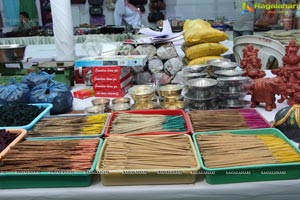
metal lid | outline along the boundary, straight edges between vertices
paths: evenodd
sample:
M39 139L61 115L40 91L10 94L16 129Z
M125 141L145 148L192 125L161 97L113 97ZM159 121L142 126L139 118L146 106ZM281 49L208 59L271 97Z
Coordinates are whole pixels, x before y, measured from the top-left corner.
M239 76L243 75L244 71L238 70L218 70L214 72L215 74L219 76L223 76L230 77Z
M0 45L0 49L13 49L22 48L26 48L26 45L16 44L12 44L8 45Z
M186 82L187 86L191 87L195 87L204 88L213 86L217 85L218 81L217 83L217 80L206 78L196 78L198 79L193 79Z
M208 64L203 64L199 65L194 65L188 66L184 66L182 69L183 72L201 72L207 69L210 65Z

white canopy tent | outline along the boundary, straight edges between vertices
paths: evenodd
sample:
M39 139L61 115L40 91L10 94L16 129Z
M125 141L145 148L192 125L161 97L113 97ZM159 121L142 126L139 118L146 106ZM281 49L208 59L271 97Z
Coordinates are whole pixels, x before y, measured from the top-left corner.
M52 13L53 27L55 41L56 49L56 60L59 61L71 61L75 60L75 40L73 32L72 13L70 0L50 0Z

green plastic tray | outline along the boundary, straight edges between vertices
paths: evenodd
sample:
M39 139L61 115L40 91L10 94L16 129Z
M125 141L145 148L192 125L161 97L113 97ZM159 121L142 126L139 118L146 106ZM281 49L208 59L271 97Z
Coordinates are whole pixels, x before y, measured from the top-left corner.
M97 163L100 153L103 141L103 140L99 138L99 142L97 151L92 165L89 171L85 172L68 172L64 173L54 172L36 172L31 173L15 172L1 172L1 164L0 167L0 188L3 189L31 188L43 188L66 187L86 187L92 184L92 175L95 171ZM92 138L67 138L65 139L56 139L59 140L78 140L82 139L87 140Z
M207 168L204 163L196 139L198 135L203 134L214 134L222 132L229 132L235 134L273 134L284 140L293 147L298 154L300 154L300 151L291 142L284 134L277 129L273 128L267 128L265 129L237 130L220 131L208 132L200 132L193 135L194 144L196 148L200 164L202 170L205 175L207 183L212 184L216 184L237 183L241 182L264 181L279 180L296 179L300 179L300 162L287 163L277 164L271 164L242 166L221 168Z

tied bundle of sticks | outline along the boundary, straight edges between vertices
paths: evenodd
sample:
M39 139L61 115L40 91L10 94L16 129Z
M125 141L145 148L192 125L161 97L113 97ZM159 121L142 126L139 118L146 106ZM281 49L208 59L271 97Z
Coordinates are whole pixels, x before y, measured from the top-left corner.
M206 167L211 168L219 168L226 167L243 166L265 164L271 164L293 162L300 162L300 157L298 153L287 143L283 139L279 138L274 135L240 135L228 133L219 133L217 134L204 134L198 135L197 140L198 145L203 159Z
M96 114L98 115L86 116L63 117L52 117L44 118L35 125L33 130L28 132L28 135L32 137L45 137L62 136L85 135L93 135L100 134L105 125L106 120L107 118L107 114Z
M2 159L2 166L0 166L0 171L5 172L16 172L20 171L37 172L57 172L61 171L68 172L76 172L74 171L87 172L91 168L98 145L100 139L88 139L84 140L60 140L38 141L26 141L22 142L11 148L7 155Z
M260 116L257 112L250 109L244 111L236 109L237 110L231 109L233 110L225 110L203 111L196 111L188 112L195 132L215 131L222 130L236 130L240 129L259 128L265 128L270 127Z
M182 132L186 131L186 127L184 117L179 115L177 116L171 116L156 114L157 115L149 114L144 114L124 113L118 113L112 122L110 130L110 134L124 134L122 135L131 134L137 134L153 132Z
M103 157L100 164L100 170L123 170L127 169L129 170L152 169L177 169L188 168L188 169L197 167L197 165L192 147L190 143L189 136L184 134L177 134L175 135L160 135L138 136L112 136L107 139Z

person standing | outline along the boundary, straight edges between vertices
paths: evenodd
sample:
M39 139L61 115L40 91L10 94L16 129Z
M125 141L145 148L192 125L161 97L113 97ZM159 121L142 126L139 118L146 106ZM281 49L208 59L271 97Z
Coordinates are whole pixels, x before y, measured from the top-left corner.
M142 14L140 10L128 2L128 0L116 0L114 14L114 19L115 25L124 25L126 24L134 26L141 26L141 22Z
M30 30L34 25L30 19L29 20L29 16L27 12L20 12L19 21L19 26L12 30L15 32L19 32L23 31Z
M236 19L233 28L233 39L239 36L246 35L253 35L254 27L254 16L255 12L254 7L254 0L234 0L234 4L235 16Z

